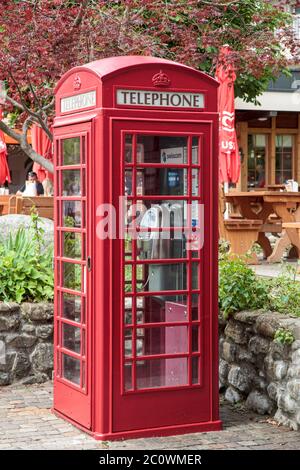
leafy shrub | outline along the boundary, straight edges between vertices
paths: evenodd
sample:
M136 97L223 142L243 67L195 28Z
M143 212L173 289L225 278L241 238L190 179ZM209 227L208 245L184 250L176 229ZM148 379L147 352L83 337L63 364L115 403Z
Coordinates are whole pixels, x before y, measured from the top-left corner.
M1 274L0 289L0 301L14 301L19 303L23 301L48 301L53 299L54 282L53 269L53 247L50 246L43 250L41 248L41 242L44 230L37 225L38 219L32 215L32 226L30 230L26 230L21 226L13 236L11 233L7 240L0 242L0 270Z
M248 267L244 260L238 258L234 259L228 259L228 257L224 257L219 263L219 306L226 319L229 314L246 309L255 310L253 309L263 308L267 303L267 296L268 294L266 282L258 278L250 267Z
M284 268L283 272L277 277L272 279L269 283L269 292L268 296L269 308L272 310L282 313L296 316L300 316L300 282L296 280L296 270L292 267L289 266Z

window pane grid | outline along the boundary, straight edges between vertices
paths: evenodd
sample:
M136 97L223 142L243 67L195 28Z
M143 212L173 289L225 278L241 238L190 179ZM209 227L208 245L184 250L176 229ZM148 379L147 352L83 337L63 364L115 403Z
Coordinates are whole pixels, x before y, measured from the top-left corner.
M57 280L56 293L58 305L57 313L58 319L57 329L58 341L57 351L58 371L61 380L65 381L71 386L85 391L87 374L86 361L86 315L85 311L86 305L85 299L86 241L85 216L86 190L86 171L85 160L87 140L85 134L65 139L61 139L59 147L59 161L57 177L57 192L56 197L58 220L58 225L56 233L57 241Z
M122 243L124 259L123 284L125 288L130 286L131 292L126 289L123 302L123 385L123 392L130 393L137 390L150 388L180 386L193 386L197 384L194 376L195 364L191 362L200 357L200 350L195 352L195 335L200 333L200 312L192 319L192 308L198 310L200 305L199 301L192 303L192 294L200 296L199 283L201 274L199 270L197 284L192 282L192 266L200 266L200 249L194 258L189 250L184 258L176 256L144 259L140 255L141 246L139 235L136 235L137 222L129 223L126 230L127 240ZM201 204L200 177L200 151L203 143L202 139L189 136L184 137L187 149L181 153L184 163L175 163L174 161L182 151L178 149L162 152L153 140L153 151L147 150L147 136L153 139L153 135L124 134L124 145L127 151L123 169L121 184L129 202L138 205L143 201L150 201L151 205L166 201L197 201ZM186 285L184 289L167 285L168 289L155 290L155 284L153 290L149 285L154 274L153 269L157 269L159 274L163 279L165 268L175 269L175 280L180 265L185 271ZM186 234L187 227L175 225L152 230L142 227L139 233L155 233L171 231L171 239L176 241L172 234ZM165 181L171 188L168 194L156 189L157 179ZM166 307L162 308L162 297L172 308L175 320L168 316ZM188 233L192 230L192 211L186 211L185 216L187 221ZM186 296L184 304L167 300L183 295ZM180 194L174 194L173 189L181 179ZM145 181L148 179L149 193L145 190ZM147 302L152 302L151 311L147 310ZM162 344L150 338L160 337ZM158 321L152 320L162 315L167 315ZM177 344L176 334L183 335ZM165 169L172 173L161 173L159 169ZM187 315L184 322L182 315L186 310ZM151 178L155 171L156 176L151 184ZM157 158L166 158L163 164ZM138 303L138 299L144 299L143 304ZM157 160L149 163L154 155ZM132 212L133 220L137 214ZM163 370L166 376L162 378ZM163 140L165 136L158 136ZM143 149L142 142L146 145ZM182 136L176 136L179 140ZM148 316L153 314L154 318Z

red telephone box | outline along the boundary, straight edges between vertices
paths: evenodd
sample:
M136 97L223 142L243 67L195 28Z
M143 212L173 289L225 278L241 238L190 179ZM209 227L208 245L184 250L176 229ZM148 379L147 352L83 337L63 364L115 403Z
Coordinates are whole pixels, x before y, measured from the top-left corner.
M217 296L217 235L218 139L217 82L205 74L178 63L151 57L128 56L104 59L74 68L63 76L56 87L56 117L54 123L55 151L55 360L54 411L98 439L109 439L165 435L221 429L218 411Z

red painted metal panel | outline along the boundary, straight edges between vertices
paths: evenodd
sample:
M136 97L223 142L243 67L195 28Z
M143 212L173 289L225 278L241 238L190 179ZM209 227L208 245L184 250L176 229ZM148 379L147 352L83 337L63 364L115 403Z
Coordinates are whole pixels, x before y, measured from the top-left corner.
M72 69L60 81L56 89L56 116L54 126L56 143L55 268L55 386L54 411L99 439L115 439L154 435L163 435L220 429L221 425L218 415L217 334L217 218L218 144L217 83L202 73L179 64L159 59L138 57L106 59ZM126 148L124 136L127 132L132 134L131 146L133 158L125 168L131 171L133 192L128 199L129 203L143 200L148 204L156 201L177 203L181 201L198 201L204 204L205 239L203 249L179 258L137 259L139 253L136 241L132 243L131 259L124 259L124 240L97 238L97 225L101 219L101 204L113 203L119 216L118 202L124 191L124 155ZM186 172L187 193L182 195L149 193L141 195L138 171L147 172L162 170L166 165L161 162L152 163L136 161L141 148L138 139L139 133L148 136L185 136L187 140L187 159L184 164L171 164L173 171ZM195 91L204 95L204 109L150 108L116 105L116 90L126 89L186 92ZM87 178L88 194L79 196L63 193L65 167L59 156L61 152L60 140L77 135L87 143L86 161L74 164L71 168ZM152 284L151 291L147 290L148 277L151 269L161 270L161 276L171 262L181 267L187 266L186 284L177 286L176 295L186 299L187 318L182 318L184 311L171 297L174 293L165 282L159 290ZM86 242L86 255L91 257L91 271L86 270L86 258L79 259L69 258L64 251L64 236L82 236L82 248ZM85 213L86 227L65 227L62 211L68 204L77 204L79 200ZM84 306L86 318L77 324L73 318L63 318L62 313L66 300L79 296ZM83 109L61 112L61 100L79 96L94 90L96 99ZM78 360L81 366L77 384L62 378L62 354L67 354L70 362ZM147 286L140 293L136 288L126 294L126 302L132 302L131 323L123 325L124 307L123 290L139 284ZM78 286L65 282L65 263L71 272L81 269L81 285L86 285L86 290L78 291ZM170 86L166 88L154 87L153 77L161 70L169 76ZM199 194L192 194L192 168L200 173ZM201 161L193 162L192 140L199 136L198 154ZM80 333L80 338L86 337L86 349L76 347L75 337ZM197 263L198 285L193 285L192 263ZM132 279L128 281L123 278L125 266L132 271ZM66 342L62 343L62 334L69 331ZM167 307L174 306L173 315L168 315ZM124 387L129 379L132 388L125 391ZM187 224L191 225L192 215L187 213ZM161 376L167 377L163 385L159 381ZM172 374L179 378L177 383L172 380ZM164 307L161 298L167 299ZM199 314L194 318L198 306Z

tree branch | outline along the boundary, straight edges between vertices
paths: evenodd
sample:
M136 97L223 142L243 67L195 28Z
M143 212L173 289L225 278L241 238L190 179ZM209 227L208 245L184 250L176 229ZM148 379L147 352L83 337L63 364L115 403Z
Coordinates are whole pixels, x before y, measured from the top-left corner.
M4 133L8 135L13 139L17 141L24 152L34 161L38 163L47 170L52 173L54 172L53 164L48 160L34 151L32 147L28 142L27 135L30 123L31 122L25 123L32 120L30 116L25 122L23 126L23 132L25 128L26 133L22 134L18 133L9 127L2 121L0 121L0 128ZM25 124L26 123L26 127Z
M73 28L79 27L83 19L85 12L85 10L89 2L89 0L83 0L76 18L75 19L73 24Z

